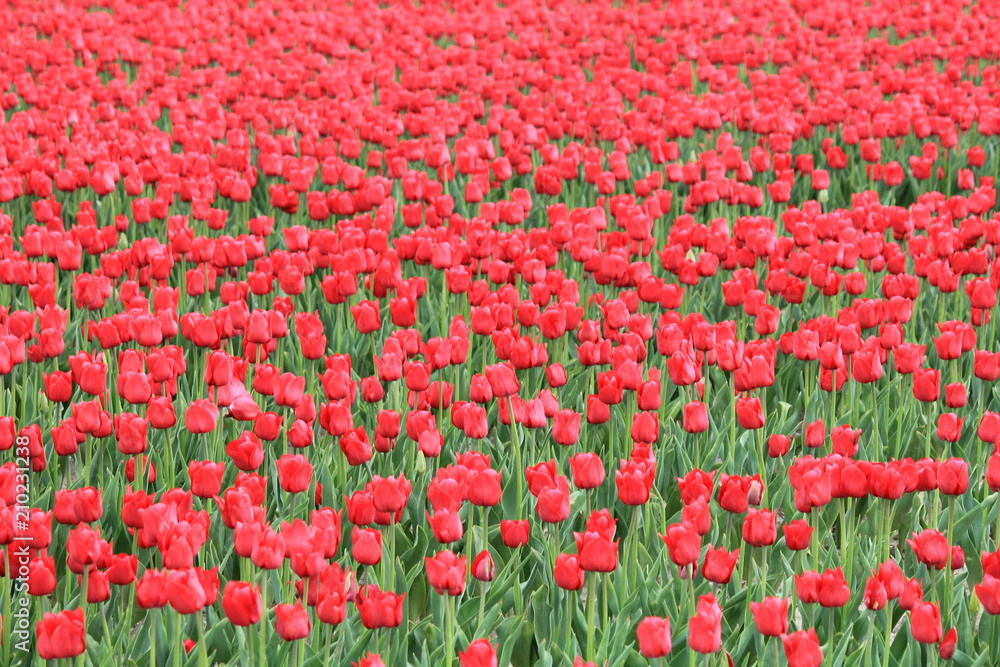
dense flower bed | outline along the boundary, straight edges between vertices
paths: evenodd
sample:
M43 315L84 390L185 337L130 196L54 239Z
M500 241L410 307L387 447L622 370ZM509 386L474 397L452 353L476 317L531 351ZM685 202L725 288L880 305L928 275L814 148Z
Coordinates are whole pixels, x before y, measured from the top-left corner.
M995 212L1000 102L996 5L952 1L719 2L278 2L12 0L0 16L0 423L1 665L70 658L82 665L642 665L646 664L835 665L997 664L1000 659L1000 351L994 314L1000 282L1000 216Z

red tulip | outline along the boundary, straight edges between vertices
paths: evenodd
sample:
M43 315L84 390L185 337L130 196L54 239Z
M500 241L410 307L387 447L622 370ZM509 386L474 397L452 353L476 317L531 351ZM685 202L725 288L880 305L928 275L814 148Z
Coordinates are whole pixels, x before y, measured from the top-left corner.
M747 512L743 525L742 533L744 541L754 546L766 546L774 543L777 539L776 516L773 512L765 509L760 510L751 508Z
M222 606L227 618L233 625L246 627L258 623L262 615L260 592L258 587L254 587L247 583L238 581L228 581L225 587L222 598Z
M951 628L943 637L938 646L939 656L945 660L951 660L954 654L957 644L957 631L955 628Z
M764 636L776 637L788 632L788 612L789 598L767 597L760 603L750 601L750 608L754 618L758 632Z
M39 656L44 660L55 660L79 656L85 652L87 638L84 611L81 607L73 610L68 610L58 613L46 613L41 621L36 622L37 649Z
M497 667L498 661L495 650L488 639L477 639L469 644L466 651L458 653L461 667Z
M974 585L974 592L984 608L989 614L996 615L1000 615L1000 578L985 573L982 583Z
M618 562L618 542L613 540L608 536L595 531L588 531L583 533L575 532L574 536L576 541L579 561L581 567L584 571L611 572L617 568Z
M645 617L639 624L636 631L640 654L649 659L663 657L669 654L672 648L670 623L669 618Z
M722 611L713 595L707 594L700 597L697 606L695 615L690 619L688 633L688 644L691 649L700 653L709 654L717 652L721 646L721 627Z
M781 635L784 651L790 667L820 667L823 661L823 656L815 629L810 628L806 631L799 631L794 633Z
M672 562L679 567L683 568L696 562L700 556L701 546L701 536L696 532L681 524L671 524L668 528L666 534L659 535L667 546L669 555Z
M196 434L208 433L214 430L218 416L218 408L210 401L206 399L195 399L190 404L185 414L185 426L189 432Z
M573 484L579 489L591 489L599 487L605 481L605 470L603 462L597 454L589 452L583 452L570 457L570 461L573 477Z
M429 584L435 589L438 594L447 594L453 596L461 595L465 588L466 566L466 556L457 557L453 552L445 550L440 552L432 558L424 557Z
M470 568L472 576L477 580L486 582L491 581L495 578L496 572L496 568L492 556L488 550L482 550L474 559Z
M275 628L278 635L285 641L292 641L308 637L311 629L311 624L308 611L303 607L300 601L293 605L285 604L279 604L275 606Z
M565 590L578 590L583 587L584 579L584 571L581 566L577 554L564 554L557 555L554 566L554 580L559 587Z
M938 607L934 602L916 602L910 612L910 628L913 638L922 643L938 643L943 637L943 630L941 624L940 612Z
M739 556L740 548L730 552L722 547L716 548L709 546L706 551L702 567L702 573L706 580L719 584L728 584L732 576L732 574Z
M530 522L526 519L521 520L501 520L500 527L501 538L506 547L513 548L523 547L527 545L530 537Z

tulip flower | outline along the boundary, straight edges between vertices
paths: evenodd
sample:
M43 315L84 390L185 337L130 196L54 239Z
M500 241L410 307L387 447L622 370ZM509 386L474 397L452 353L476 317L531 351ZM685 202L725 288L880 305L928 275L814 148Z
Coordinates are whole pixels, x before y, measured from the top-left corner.
M73 658L85 653L87 636L83 608L72 609L57 613L46 613L42 619L36 623L37 648L39 656L44 660L56 660L64 658Z
M647 658L660 658L669 654L672 647L670 622L668 618L646 617L639 624L636 631L640 654Z
M819 667L823 661L823 656L818 638L815 629L810 628L809 630L786 634L780 634L785 654L790 667Z

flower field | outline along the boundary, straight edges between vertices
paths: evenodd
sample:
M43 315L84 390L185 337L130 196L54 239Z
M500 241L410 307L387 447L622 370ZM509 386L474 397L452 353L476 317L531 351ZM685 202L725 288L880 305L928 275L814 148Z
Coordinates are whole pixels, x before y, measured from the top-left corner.
M469 667L818 666L1000 665L1000 335L996 321L1000 236L995 181L1000 165L1000 5L957 0L615 1L126 0L8 0L0 14L0 537L0 665Z

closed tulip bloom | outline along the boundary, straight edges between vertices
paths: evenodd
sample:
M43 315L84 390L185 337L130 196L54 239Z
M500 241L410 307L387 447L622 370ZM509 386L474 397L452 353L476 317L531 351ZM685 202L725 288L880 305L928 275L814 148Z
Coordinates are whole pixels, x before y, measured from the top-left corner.
M696 562L700 556L701 548L701 536L695 531L681 524L676 523L669 525L666 534L660 534L661 538L667 546L670 559L677 566L683 568Z
M376 529L366 528L360 528L356 526L352 528L351 538L352 542L352 557L359 563L363 565L374 565L380 562L382 553L382 535L380 531Z
M382 512L398 512L405 507L412 489L412 484L402 472L399 476L383 478L376 476L373 481L373 492L375 508Z
M698 602L695 615L689 620L688 643L690 648L700 653L707 654L717 653L721 646L721 627L722 611L713 595L709 594L701 596Z
M469 476L467 498L471 504L483 507L492 507L498 504L502 498L501 476L499 472L490 468L474 472Z
M820 667L823 661L823 657L819 641L815 629L810 628L809 630L786 634L782 634L781 638L786 658L790 667Z
M711 528L711 513L709 507L708 501L703 498L698 498L693 501L683 506L681 514L681 523L689 528L694 530L701 536L707 535Z
M910 611L910 628L913 638L921 643L930 644L940 642L943 636L943 629L941 623L940 610L935 603L921 601L916 603Z
M923 601L923 586L920 579L915 577L905 581L901 593L898 598L899 606L903 609L909 611L919 602Z
M982 350L976 350L974 353L974 376L988 382L996 381L1000 376L1000 355L993 352Z
M370 334L377 331L381 328L381 322L378 302L370 300L362 300L358 305L349 307L359 333L364 334Z
M290 493L300 493L307 490L311 481L313 469L307 458L302 455L285 454L275 462L278 472L280 485L283 490Z
M567 408L556 413L552 422L552 436L556 443L565 446L575 445L579 437L581 421L581 414Z
M938 646L938 652L940 657L944 660L951 660L954 655L958 640L957 631L955 628L951 628L943 637Z
M724 547L714 548L709 546L706 551L702 567L702 573L706 580L719 584L728 584L731 579L734 569L739 557L739 549L729 552Z
M760 399L756 397L739 397L737 401L736 409L738 422L741 428L749 430L755 430L763 427L765 422L765 418Z
M633 442L653 443L657 441L659 433L659 426L657 413L653 412L637 412L633 417L633 421L630 433Z
M194 568L188 569L176 569L168 571L165 588L167 600L173 610L180 614L192 614L203 608L208 602L207 594L203 585Z
M501 538L505 546L512 548L519 548L527 545L530 537L530 522L527 518L522 520L501 520L500 527Z
M227 618L233 625L245 627L258 623L262 615L260 591L259 587L254 587L245 582L235 581L228 581L224 589L222 599L222 606Z
M893 560L889 560L879 565L877 576L885 588L887 599L896 599L902 594L906 580L901 568Z
M968 470L968 464L964 459L953 457L940 463L937 470L938 478L938 490L945 495L961 495L965 493L969 485Z
M684 405L682 423L682 427L686 432L694 434L703 432L708 430L709 426L709 422L707 408L706 404L700 401L692 401Z
M753 546L766 546L774 543L777 539L776 516L773 512L765 509L759 509L750 508L744 520L742 533L744 541Z
M142 609L160 608L167 604L167 596L166 591L167 575L166 571L151 569L146 569L136 585L136 602Z
M767 453L770 458L778 458L787 454L790 449L791 440L788 436L781 434L773 434L768 438L767 449Z
M933 568L942 569L949 559L950 548L947 539L943 534L934 529L926 529L920 533L912 533L912 539L906 540L914 552L919 562Z
M808 604L817 603L819 600L819 593L822 577L817 571L807 571L800 574L793 575L797 596L802 603Z
M786 633L788 629L788 610L790 602L788 598L767 597L761 602L750 602L750 607L758 632L764 636L776 637Z
M311 624L308 611L303 606L300 601L293 605L287 604L280 604L275 606L275 629L278 635L285 641L293 641L308 637L311 629Z
M863 599L865 606L872 611L877 611L883 608L886 604L888 599L885 587L879 578L872 576L868 581L864 590Z
M839 566L837 569L827 570L821 575L818 588L818 601L820 605L827 608L834 607L841 607L848 603L850 595L850 589Z
M960 418L954 413L943 413L938 419L936 434L942 440L953 443L959 441L961 434L961 428L965 418Z
M488 365L485 369L485 375L489 384L493 397L507 397L515 394L519 391L520 387L519 383L513 369L509 365L503 364Z
M583 587L584 579L584 571L581 566L577 554L564 554L557 555L554 566L554 580L559 587L565 590L579 590Z
M449 544L461 539L464 534L464 525L457 510L453 510L447 507L443 507L435 511L433 515L427 513L427 519L436 540L442 544Z
M123 586L128 585L134 582L136 578L138 560L136 554L116 554L111 557L110 562L106 571L108 575L109 582L114 585Z
M739 514L746 512L749 506L748 496L749 482L748 478L736 475L732 476L723 473L720 478L716 499L720 507L729 512Z
M191 493L201 498L209 498L219 495L225 470L225 464L211 461L191 461L188 465L188 470Z
M27 583L28 593L33 596L48 596L54 591L57 583L56 576L55 562L53 557L49 556L31 559L28 565L28 569Z
M782 527L782 531L785 538L786 546L791 550L797 551L809 548L813 530L806 520L802 519L798 519L790 522Z
M853 378L857 381L864 384L875 382L882 377L883 371L881 362L878 351L862 349L855 353L851 361L851 367Z
M256 470L263 464L264 456L263 445L259 438L250 431L244 431L240 437L228 443L226 449L227 454L233 461L238 469L248 472Z
M45 613L43 619L36 623L37 648L39 656L44 660L54 660L77 657L85 652L87 635L83 608L72 609L57 613Z
M466 651L460 651L458 655L461 667L497 667L498 661L495 649L491 644L488 639L481 638L474 641L467 647Z
M570 494L568 484L564 477L559 477L556 485L548 488L538 494L536 505L537 512L542 521L548 523L559 523L563 521L569 516L570 506Z
M984 411L977 429L977 436L984 442L996 445L1000 444L1000 414L988 411Z
M473 577L479 581L488 582L494 580L496 573L496 568L493 558L488 550L482 550L473 560L470 570Z
M218 409L214 403L207 399L196 399L192 401L185 414L185 426L189 432L196 434L208 433L215 429L216 423L219 413Z
M583 533L575 532L574 536L576 541L579 561L582 569L586 571L611 572L616 569L618 562L618 542L601 533L587 530L589 531Z
M986 612L992 615L1000 615L1000 579L989 574L985 574L981 583L974 586L974 591L981 604Z
M986 480L990 490L995 492L1000 491L1000 453L996 453L989 457L986 473Z
M913 374L913 396L918 400L924 402L933 402L939 399L940 391L940 371L933 369L917 368Z
M640 654L644 657L650 659L663 657L669 654L672 648L671 637L671 630L669 618L645 617L639 624L636 631Z
M574 485L579 489L591 489L599 487L604 481L606 476L604 464L599 455L591 452L582 452L571 457L570 461Z
M619 498L625 505L636 506L644 504L649 500L653 477L651 470L647 465L631 460L627 461L623 460L620 468L615 475L615 480Z
M350 466L359 466L370 460L374 455L366 432L362 426L352 430L340 437L339 444Z

